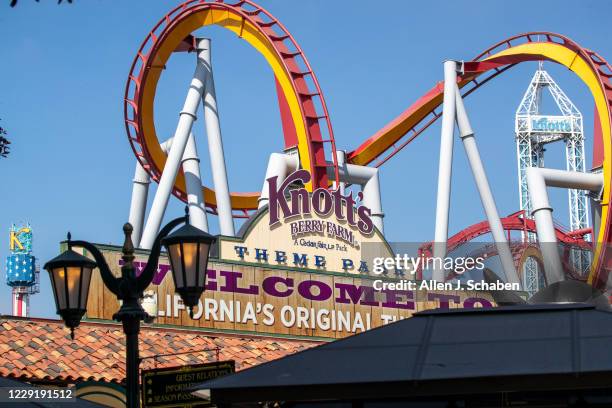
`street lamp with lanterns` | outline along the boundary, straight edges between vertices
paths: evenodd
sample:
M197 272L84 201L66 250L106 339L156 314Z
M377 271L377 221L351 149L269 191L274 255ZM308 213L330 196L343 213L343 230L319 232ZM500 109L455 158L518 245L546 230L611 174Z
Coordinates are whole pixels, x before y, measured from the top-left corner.
M171 265L175 287L191 315L204 290L209 253L211 247L215 241L215 237L190 225L187 212L185 217L174 219L161 229L151 249L146 265L141 274L137 276L134 264L134 248L131 237L133 227L127 222L123 228L125 239L122 249L122 258L124 262L121 268L121 276L114 276L104 257L96 246L86 241L72 241L69 232L67 242L68 250L46 263L44 267L49 273L57 310L74 338L74 330L79 324L86 311L90 282L94 269L98 268L105 286L122 302L120 309L112 318L121 322L126 336L126 385L127 407L134 408L139 406L138 370L139 362L138 339L141 321L152 318L142 308L140 301L143 297L143 292L152 281L158 266L162 245L166 248ZM95 261L75 252L74 247L82 248L91 253ZM182 223L186 224L172 233L170 232Z

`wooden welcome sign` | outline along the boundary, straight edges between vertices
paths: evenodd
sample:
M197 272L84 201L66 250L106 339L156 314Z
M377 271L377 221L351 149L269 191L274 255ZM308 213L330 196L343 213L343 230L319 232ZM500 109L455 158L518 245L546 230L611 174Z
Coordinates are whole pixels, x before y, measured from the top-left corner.
M369 209L355 203L350 195L340 196L338 192L314 195L298 189L284 195L282 186L279 191L271 189L269 206L260 210L245 223L237 237L219 236L215 255L209 262L205 290L191 318L174 289L171 270L167 257L162 253L155 278L145 292L143 307L155 320L156 324L274 335L303 336L322 338L340 338L411 316L415 312L439 307L454 308L489 307L492 303L489 293L469 291L383 290L373 283L378 280L398 280L372 274L373 257L392 257L393 252L370 218ZM119 307L118 301L104 286L98 273L93 275L86 318L110 320ZM98 245L115 275L119 275L121 262L120 247ZM144 268L148 253L137 249L135 265L140 272Z
M212 260L209 264L205 291L191 318L174 290L173 281L167 259L162 256L156 279L146 292L143 306L148 313L154 316L156 324L267 334L332 338L340 338L404 318L409 317L416 312L440 307L455 308L490 307L492 303L489 294L481 292L455 291L427 291L423 290L407 291L377 291L372 288L375 277L302 270L286 270L243 263ZM98 273L93 275L87 309L87 318L110 320L119 307L116 297L105 288ZM107 260L119 275L120 255L119 248L100 246ZM137 256L136 266L143 267L145 258Z

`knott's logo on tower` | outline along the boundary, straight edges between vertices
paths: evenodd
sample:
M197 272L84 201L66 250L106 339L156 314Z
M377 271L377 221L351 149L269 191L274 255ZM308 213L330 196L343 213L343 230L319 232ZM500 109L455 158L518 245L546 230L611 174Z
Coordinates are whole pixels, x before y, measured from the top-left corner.
M571 133L572 131L571 120L563 116L535 116L535 115L531 117L530 130L534 132L555 133Z
M374 225L371 218L371 210L363 205L358 205L351 192L345 195L340 190L330 191L324 188L317 189L311 194L304 188L289 188L299 183L303 185L309 181L311 177L308 171L300 170L290 174L279 186L278 175L267 179L269 190L269 226L273 227L281 223L281 212L283 221L303 217L309 217L313 213L320 217L328 217L333 213L337 221L344 222L350 227L355 228L364 235L371 235L374 229ZM353 246L359 245L351 229L334 222L314 219L305 219L291 222L291 233L292 239L311 234L322 234L339 239ZM360 201L364 198L361 191L358 196Z

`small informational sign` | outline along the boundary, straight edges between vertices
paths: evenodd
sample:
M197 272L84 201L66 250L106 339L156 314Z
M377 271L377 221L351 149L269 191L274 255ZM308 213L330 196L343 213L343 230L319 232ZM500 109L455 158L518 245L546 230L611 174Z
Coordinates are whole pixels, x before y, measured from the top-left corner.
M176 407L198 407L210 406L210 402L197 397L191 394L189 390L191 387L200 383L233 373L235 372L235 362L231 360L218 362L176 367L169 367L142 371L142 407L149 407L165 408Z

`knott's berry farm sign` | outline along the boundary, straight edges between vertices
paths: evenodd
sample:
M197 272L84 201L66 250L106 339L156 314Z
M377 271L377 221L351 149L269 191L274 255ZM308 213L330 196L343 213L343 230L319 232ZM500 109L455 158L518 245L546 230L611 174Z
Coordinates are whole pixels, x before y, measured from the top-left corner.
M298 183L302 184L310 181L310 174L304 169L291 174L280 184L276 177L268 178L269 192L269 205L253 216L242 228L237 237L219 237L219 258L227 260L252 263L256 265L313 269L323 271L366 274L372 271L372 256L391 256L391 250L382 235L374 226L369 208L359 204L350 192L343 194L339 191L331 191L319 188L312 193L303 188L290 188ZM367 258L362 255L363 244L367 244Z
M493 303L488 293L461 291L391 290L375 291L373 281L381 277L368 274L372 269L371 262L363 258L361 247L366 243L380 253L367 256L391 256L391 251L384 238L372 223L368 208L358 204L350 194L317 190L311 194L300 188L288 188L295 181L307 182L308 172L298 171L281 183L269 178L270 194L269 207L261 209L243 227L237 237L219 237L218 256L210 261L205 291L191 318L175 292L169 264L163 255L155 278L145 293L143 306L160 324L263 334L339 338L411 316L415 312L439 307L452 308L488 307ZM98 274L93 274L86 318L111 320L119 305L115 297L104 286ZM120 273L121 256L119 247L99 246L116 274ZM136 252L136 266L140 271L145 267L146 253Z

